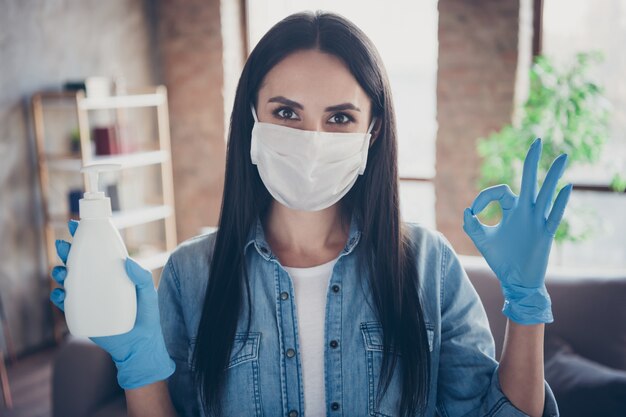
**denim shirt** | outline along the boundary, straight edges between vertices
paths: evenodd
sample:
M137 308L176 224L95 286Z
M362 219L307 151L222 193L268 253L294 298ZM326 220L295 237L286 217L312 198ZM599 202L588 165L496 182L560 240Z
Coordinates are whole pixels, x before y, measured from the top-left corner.
M404 223L415 245L419 283L431 357L430 395L424 416L454 417L459 416L528 416L513 405L503 393L499 383L494 341L483 306L451 245L441 233L415 223ZM249 277L253 312L249 338L244 340L247 312L246 306L240 317L232 351L227 368L222 406L224 416L305 417L303 383L293 282L266 241L262 225L259 218L251 229L244 248ZM401 390L400 372L396 366L390 386L380 403L375 403L382 356L382 332L376 318L367 278L356 273L361 248L358 243L361 233L353 216L347 242L334 266L328 287L325 315L325 344L319 348L324 350L326 416L397 416ZM168 380L170 396L180 417L209 416L200 401L199 393L191 378L190 363L202 311L215 236L215 232L186 239L172 252L163 270L158 288L161 323L168 352L176 364L176 371ZM558 407L549 385L544 380L545 394L544 416L559 416Z

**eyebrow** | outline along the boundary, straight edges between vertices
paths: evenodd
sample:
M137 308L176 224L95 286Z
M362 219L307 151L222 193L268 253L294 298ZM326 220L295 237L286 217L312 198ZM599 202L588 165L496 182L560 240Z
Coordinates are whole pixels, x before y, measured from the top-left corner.
M304 110L304 106L297 102L288 99L282 96L276 96L269 99L268 102L275 102L280 103ZM330 106L325 108L325 111L329 112L334 111L349 110L362 111L357 107L354 104L346 102L338 105Z

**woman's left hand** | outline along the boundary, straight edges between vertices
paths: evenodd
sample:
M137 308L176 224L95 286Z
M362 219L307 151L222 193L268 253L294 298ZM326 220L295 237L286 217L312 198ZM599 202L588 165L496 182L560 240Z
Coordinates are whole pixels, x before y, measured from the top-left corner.
M465 209L463 228L472 240L500 281L505 299L503 313L512 320L522 324L548 323L553 321L550 298L545 288L544 280L553 239L561 220L572 189L572 183L562 188L553 205L552 199L556 190L558 180L562 176L567 160L567 154L560 154L553 162L537 195L537 170L542 148L541 139L537 138L531 145L524 162L520 196L515 195L507 184L500 184L482 190L475 199L471 207ZM491 201L498 201L502 209L502 221L494 226L483 225L476 217Z

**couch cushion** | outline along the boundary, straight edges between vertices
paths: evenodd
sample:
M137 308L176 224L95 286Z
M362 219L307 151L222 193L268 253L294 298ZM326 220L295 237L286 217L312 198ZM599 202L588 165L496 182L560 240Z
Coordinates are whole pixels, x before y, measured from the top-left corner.
M85 417L118 397L124 398L124 392L117 383L116 377L117 373L115 366L109 354L89 340L75 337L69 335L55 356L53 365L52 382L52 416L57 417Z
M545 379L549 384L558 402L560 411L563 416L574 417L600 416L605 417L622 417L626 415L626 372L609 368L578 355L567 342L558 337L548 337L545 343Z
M626 278L597 278L591 277L582 279L557 276L549 276L546 282L547 289L552 299L554 322L546 327L546 337L553 336L558 336L567 341L576 353L595 362L609 367L626 371Z

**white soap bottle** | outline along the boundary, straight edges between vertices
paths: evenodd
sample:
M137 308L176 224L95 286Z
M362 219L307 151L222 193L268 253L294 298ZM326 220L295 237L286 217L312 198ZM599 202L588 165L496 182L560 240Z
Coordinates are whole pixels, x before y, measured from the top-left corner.
M98 191L98 172L119 169L120 164L93 164L80 169L88 175L90 188L79 201L80 223L74 235L66 264L67 268L67 276L64 283L66 293L64 308L67 325L72 335L86 337L109 336L128 332L133 328L136 317L137 303L135 286L126 273L125 264L128 253L120 234L111 219L112 215L110 198L106 197L104 192Z

